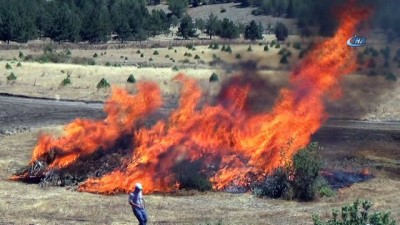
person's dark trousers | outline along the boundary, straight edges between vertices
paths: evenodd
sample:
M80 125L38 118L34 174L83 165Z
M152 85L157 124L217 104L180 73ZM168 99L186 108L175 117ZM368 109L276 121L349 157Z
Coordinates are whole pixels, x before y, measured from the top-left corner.
M134 208L133 210L134 214L138 220L139 221L139 225L146 225L147 223L147 214L145 210L145 209Z

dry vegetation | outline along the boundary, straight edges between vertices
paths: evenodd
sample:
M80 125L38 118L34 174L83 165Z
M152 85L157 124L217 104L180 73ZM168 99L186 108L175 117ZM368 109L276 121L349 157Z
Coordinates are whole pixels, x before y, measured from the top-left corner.
M146 196L151 224L216 224L220 221L224 224L269 224L273 225L282 224L312 224L311 213L317 213L323 217L328 217L331 209L353 201L358 198L367 198L375 203L373 210L385 211L391 209L393 218L400 220L399 204L400 182L383 176L376 178L365 183L356 184L351 187L340 190L336 196L322 199L317 202L307 203L256 198L250 194L209 193L188 192L175 195L152 195ZM39 186L7 181L8 176L16 169L25 164L29 160L31 151L39 130L23 133L12 136L5 136L1 138L0 165L0 202L1 224L131 224L136 222L127 202L127 196L123 195L109 196L102 196L85 193L80 193L63 188L40 188ZM59 131L59 127L51 127L42 130L48 131Z

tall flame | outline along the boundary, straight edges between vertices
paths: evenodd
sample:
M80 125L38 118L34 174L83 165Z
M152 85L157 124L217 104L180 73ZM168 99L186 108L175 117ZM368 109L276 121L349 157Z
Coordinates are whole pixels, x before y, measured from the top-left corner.
M339 80L343 75L352 71L355 64L352 49L346 45L347 39L352 36L358 23L367 16L369 10L348 7L349 10L341 15L337 32L333 37L317 45L291 75L289 87L282 89L273 109L270 113L248 114L244 109L250 89L249 85L231 85L224 91L224 101L213 105L204 105L199 109L202 91L196 82L180 73L174 79L182 84L179 107L172 112L168 119L160 120L150 128L137 127L135 122L161 107L162 101L160 87L151 83L138 83L138 94L131 96L125 91L117 88L113 89L112 95L105 105L105 111L108 115L104 121L93 121L77 119L65 128L65 135L57 140L47 135L41 137L33 152L32 163L49 155L52 151L55 159L49 164L50 168L66 168L79 159L92 154L100 149L110 149L120 136L127 133L133 135L133 150L125 166L99 178L90 178L81 185L78 190L106 194L131 191L137 181L143 183L146 192L160 191L164 192L173 190L177 180L174 167L183 160L194 161L201 160L204 168L215 164L215 173L211 178L214 189L220 190L235 182L243 182L250 173L259 177L284 164L299 150L309 144L311 135L316 132L327 117L324 108L324 102L327 97L337 97L340 93Z

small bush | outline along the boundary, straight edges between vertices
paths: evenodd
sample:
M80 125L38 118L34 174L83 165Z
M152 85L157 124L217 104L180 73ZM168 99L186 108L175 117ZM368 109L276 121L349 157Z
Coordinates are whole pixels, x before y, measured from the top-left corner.
M97 89L105 88L109 88L110 86L109 82L104 78L103 77L97 85Z
M17 67L21 67L22 66L21 62L18 62L17 65Z
M17 77L12 71L8 77L7 75L7 81L14 81L18 78Z
M317 154L318 144L316 143L311 143L310 145L296 153L293 158L292 164L285 167L277 168L272 174L268 175L264 181L253 186L253 193L258 196L267 196L273 198L297 199L303 201L310 201L324 194L327 194L329 186L319 174L322 164Z
M296 50L301 50L301 43L300 42L296 42L293 44L293 48L298 49Z
M225 50L226 52L231 53L232 53L232 49L230 45L228 45Z
M264 47L264 51L269 51L269 49L268 45L265 45Z
M272 42L271 40L270 47L273 47L276 43L277 45L276 40L273 40Z
M87 64L88 65L96 65L96 61L93 59L88 59Z
M93 58L99 57L98 56L98 54L96 53L94 53Z
M128 57L125 57L125 60L128 60Z
M185 52L184 56L187 57L192 57L192 54L190 53Z
M144 56L144 54L142 52L140 56L142 59Z
M62 86L65 86L71 84L71 82L70 77L67 77L64 79L63 80L61 83Z
M153 59L151 58L149 58L149 61L153 61Z
M124 55L123 57L121 54L120 59L124 59Z
M156 49L153 53L153 55L159 55L159 53Z
M209 82L218 82L219 80L218 76L215 72L213 73L212 74L209 79Z
M312 217L314 225L375 225L395 225L396 223L394 219L390 218L390 212L376 212L372 214L369 214L369 210L374 205L370 202L365 200L359 201L361 200L357 200L352 204L343 206L341 210L341 215L339 216L339 210L332 210L332 218L325 222L321 220L321 218L317 215L313 213Z
M225 8L221 8L220 13L225 13L226 11L226 9Z
M133 74L130 74L127 80L128 83L135 83L136 81L135 76L134 78Z
M213 59L217 59L219 57L215 54L213 54L212 57Z
M251 52L252 50L252 48L250 44L249 47L247 49L248 52Z
M288 64L288 60L286 55L283 55L280 60L280 63L283 64Z
M221 49L221 51L225 51L226 49L225 50L225 45L223 45Z
M141 51L139 50L136 51L137 54L141 54Z
M276 44L275 48L278 49L280 48L280 44L278 44L280 43Z
M174 47L170 46L169 45L168 50L172 50L173 48Z
M106 66L111 66L111 63L110 62L106 62L105 65Z
M201 57L196 54L194 58L195 59L201 59L199 58Z
M167 54L166 56L165 54L165 58L169 58L171 57Z
M20 51L19 52L19 57L20 59L24 58L24 54Z
M5 67L7 70L11 70L12 68L12 67L8 62Z
M190 60L189 59L185 59L181 62L186 64L190 63Z
M179 68L177 66L173 66L172 69L174 71L179 71Z
M235 58L237 59L241 59L241 54L237 53L239 54L236 54Z
M177 50L175 48L174 52L177 53Z
M385 79L389 81L397 81L397 77L391 72L390 72L385 75Z
M213 43L209 45L211 46L207 47L210 49L214 49L215 50L219 49L219 45L217 43Z

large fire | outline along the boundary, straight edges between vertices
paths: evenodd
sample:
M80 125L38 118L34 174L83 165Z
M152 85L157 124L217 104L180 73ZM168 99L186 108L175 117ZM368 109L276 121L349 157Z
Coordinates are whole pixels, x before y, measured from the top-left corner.
M211 166L215 172L210 179L215 190L221 190L232 184L244 182L249 174L259 177L288 162L295 152L309 144L311 135L316 132L327 117L324 108L324 102L327 97L335 98L340 96L339 81L342 75L353 71L355 63L352 49L346 45L347 39L352 36L358 23L367 16L368 10L349 7L347 12L341 14L338 29L335 36L318 44L292 73L290 79L290 86L281 90L280 95L271 112L250 114L244 109L251 85L230 85L223 93L224 99L219 103L198 107L202 97L202 92L196 81L182 74L178 74L174 79L182 84L179 105L167 119L162 119L150 127L138 126L137 122L160 108L162 104L161 88L150 82L137 83L137 94L131 96L127 91L113 87L111 96L106 103L104 109L108 116L104 121L97 121L77 119L65 127L63 137L56 139L49 135L42 135L34 149L30 165L39 160L46 160L48 164L47 170L67 168L77 161L101 151L113 148L115 142L122 136L127 134L132 135L133 147L119 168L101 177L93 177L88 179L79 186L80 191L108 194L131 191L137 181L144 185L146 192L166 192L174 189L178 180L173 168L184 160L192 162L201 160L204 171ZM12 177L17 181L23 175Z

